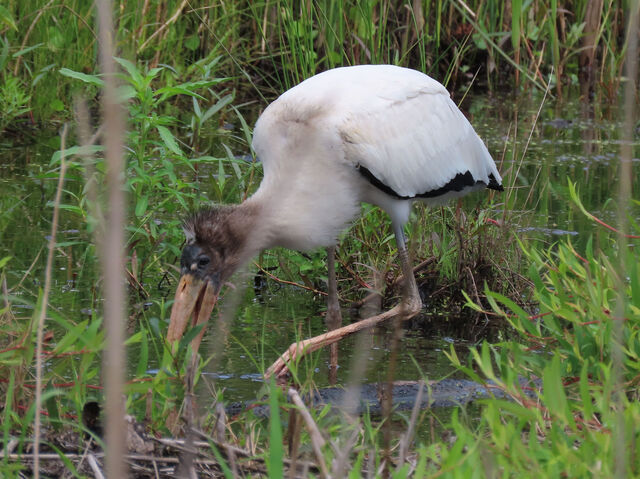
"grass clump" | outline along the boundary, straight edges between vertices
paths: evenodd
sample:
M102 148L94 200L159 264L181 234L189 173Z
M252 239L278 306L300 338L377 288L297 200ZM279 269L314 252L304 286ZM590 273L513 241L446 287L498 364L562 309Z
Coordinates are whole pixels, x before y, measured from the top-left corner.
M534 298L539 307L535 314L525 311L503 296L487 291L487 296L495 311L502 315L518 334L519 340L492 345L486 344L473 352L474 362L463 367L452 350L451 357L470 376L479 380L485 378L494 382L495 387L509 393L513 401L492 400L485 403L478 429L474 431L473 449L483 456L482 463L491 471L507 474L525 471L530 475L611 477L617 474L632 476L639 474L640 460L636 452L639 436L633 425L638 420L637 387L640 321L640 278L637 252L633 253L623 291L618 291L619 269L612 264L611 256L590 243L579 253L569 241L565 241L545 251L530 247L523 249L531 263L529 278L535 283ZM520 387L517 378L521 375L538 378L541 388L533 397ZM624 304L624 316L613 314L621 297Z

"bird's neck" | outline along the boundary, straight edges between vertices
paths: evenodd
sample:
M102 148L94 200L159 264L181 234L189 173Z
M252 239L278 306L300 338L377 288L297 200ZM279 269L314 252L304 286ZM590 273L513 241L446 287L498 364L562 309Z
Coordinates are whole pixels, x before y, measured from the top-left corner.
M245 244L240 245L238 258L239 262L238 266L248 263L253 258L259 254L262 250L272 247L273 243L272 239L273 235L270 230L271 220L269 213L269 205L250 197L242 203L235 206L228 220L228 225L234 233L234 237Z

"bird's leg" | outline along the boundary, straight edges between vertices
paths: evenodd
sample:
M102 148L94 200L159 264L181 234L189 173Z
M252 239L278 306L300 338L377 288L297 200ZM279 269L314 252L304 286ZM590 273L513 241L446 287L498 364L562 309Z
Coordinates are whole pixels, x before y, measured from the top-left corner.
M328 331L332 331L338 329L342 324L342 318L338 299L337 288L337 282L335 268L335 246L327 247L328 279L328 294L326 318L325 318ZM337 342L330 345L330 359L329 382L333 386L337 381L338 351Z
M388 365L386 382L382 386L382 396L381 400L382 414L385 419L383 431L383 449L388 463L391 457L391 446L392 430L390 421L393 402L393 385L396 370L398 353L403 335L403 330L401 322L414 316L421 310L422 304L409 257L404 236L403 225L396 222L392 222L398 248L398 253L402 269L403 277L402 298L399 306L400 314L393 318L393 324L391 348L391 354Z
M394 223L393 227L398 249L398 254L401 265L403 276L402 297L400 305L404 313L402 319L409 319L419 313L422 307L422 303L415 278L404 236L403 225Z

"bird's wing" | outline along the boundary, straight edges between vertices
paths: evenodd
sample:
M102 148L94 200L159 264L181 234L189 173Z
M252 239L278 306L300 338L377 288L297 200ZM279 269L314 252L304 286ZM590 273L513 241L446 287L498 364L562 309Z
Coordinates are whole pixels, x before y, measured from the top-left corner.
M437 82L425 76L428 81L407 85L369 97L368 101L346 111L338 123L346 160L360 168L362 173L376 186L393 195L404 198L437 196L451 189L462 189L456 182L469 186L479 181L489 185L501 182L495 164L483 142L477 135L469 122L449 97L448 92Z

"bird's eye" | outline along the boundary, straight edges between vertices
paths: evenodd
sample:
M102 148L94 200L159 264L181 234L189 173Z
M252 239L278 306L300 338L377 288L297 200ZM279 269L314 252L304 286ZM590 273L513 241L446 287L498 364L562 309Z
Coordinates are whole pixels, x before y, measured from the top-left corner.
M198 265L200 268L204 268L205 267L210 263L210 259L206 256L201 256L198 260Z

